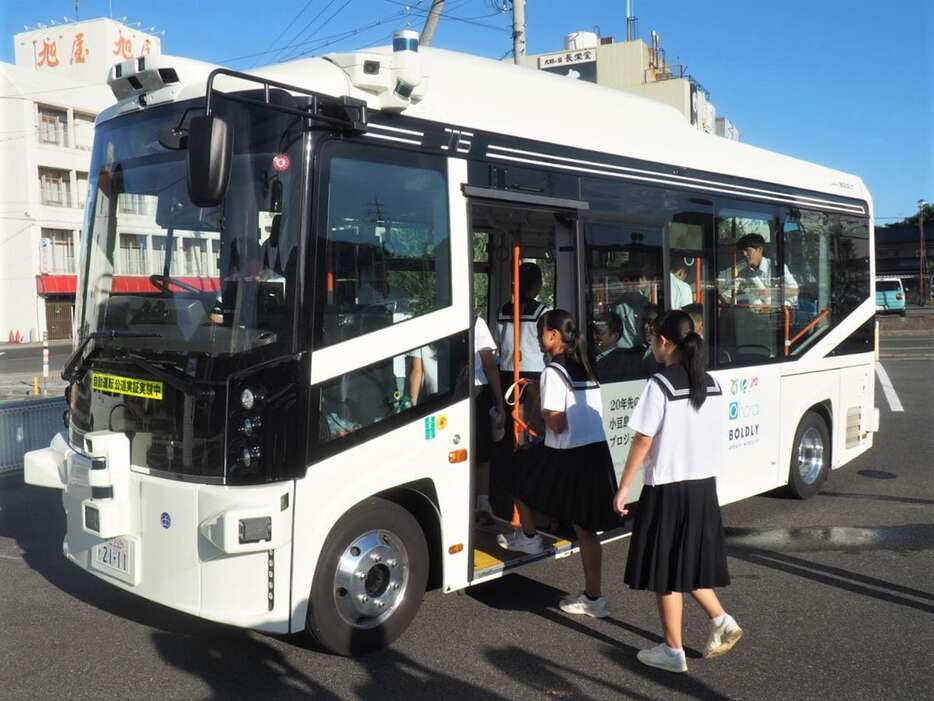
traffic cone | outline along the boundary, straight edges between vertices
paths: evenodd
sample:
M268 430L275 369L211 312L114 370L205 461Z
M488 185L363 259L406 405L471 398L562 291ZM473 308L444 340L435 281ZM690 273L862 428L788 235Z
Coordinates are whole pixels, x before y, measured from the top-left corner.
M14 343L14 335L13 330L10 330L8 339L8 343Z
M20 343L21 339L20 334L18 330L16 330L13 343Z

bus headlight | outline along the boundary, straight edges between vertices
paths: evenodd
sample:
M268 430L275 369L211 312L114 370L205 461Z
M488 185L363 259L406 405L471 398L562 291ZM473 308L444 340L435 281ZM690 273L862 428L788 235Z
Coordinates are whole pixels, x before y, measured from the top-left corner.
M240 399L242 407L247 410L251 410L255 404L256 398L254 392L249 388L244 388L241 393Z
M261 448L258 445L244 446L238 460L240 465L244 470L248 470L253 467L259 464L262 454Z

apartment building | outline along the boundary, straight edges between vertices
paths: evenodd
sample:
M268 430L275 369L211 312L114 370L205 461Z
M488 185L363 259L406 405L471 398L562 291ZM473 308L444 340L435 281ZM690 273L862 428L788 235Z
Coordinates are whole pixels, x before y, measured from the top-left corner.
M15 63L0 63L0 340L8 340L11 335L28 341L71 337L80 243L88 185L94 122L97 114L115 100L105 81L111 64L139 56L161 53L161 38L110 19L96 19L41 28L14 35ZM127 200L127 207L138 207L144 216L146 203Z

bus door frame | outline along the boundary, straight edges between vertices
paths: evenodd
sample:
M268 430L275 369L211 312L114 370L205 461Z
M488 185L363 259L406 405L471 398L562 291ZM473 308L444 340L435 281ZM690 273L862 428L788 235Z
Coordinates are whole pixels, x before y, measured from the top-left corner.
M574 312L578 320L584 319L584 296L582 287L585 271L583 229L581 213L590 210L590 202L508 190L463 184L461 188L467 203L468 236L473 237L473 205L484 205L521 210L531 210L563 217L570 227L573 221L572 244L570 252L563 247L559 249L556 241L556 253L569 252L574 256L572 268L576 278L572 283L571 298L574 302ZM474 413L471 408L469 452L469 497L471 525L468 531L468 583L474 580L474 531L473 518L476 495L475 473L476 447L476 427L474 423ZM469 387L474 387L475 368L474 362L475 352L474 323L471 317L469 340L469 350L471 361L469 365ZM517 253L521 258L521 247L514 246L509 258L513 273L512 290L514 295L517 287L516 268ZM475 306L473 283L472 254L471 255L470 311L473 315ZM514 378L518 373L518 363L514 363ZM513 521L517 526L517 514L514 508ZM514 314L520 310L514 304ZM514 323L514 329L518 331L518 325ZM518 360L518 352L513 356Z

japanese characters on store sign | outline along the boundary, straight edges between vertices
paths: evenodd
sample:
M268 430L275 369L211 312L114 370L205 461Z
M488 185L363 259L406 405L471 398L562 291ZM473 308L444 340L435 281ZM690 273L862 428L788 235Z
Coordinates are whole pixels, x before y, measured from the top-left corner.
M588 62L596 60L596 52L592 49L584 49L582 50L566 51L559 54L552 54L540 56L538 60L540 69L549 67L565 65Z
M71 37L59 35L58 37L46 36L40 41L35 42L35 68L40 69L54 69L63 64L59 56L59 44L68 47L70 41L70 47L68 65L87 64L92 54L92 48L88 46L88 41L85 32L77 32ZM148 38L139 39L133 35L127 35L121 30L111 48L110 56L118 61L128 60L138 56L147 56L153 52L152 40ZM135 52L134 41L138 43L139 50Z

